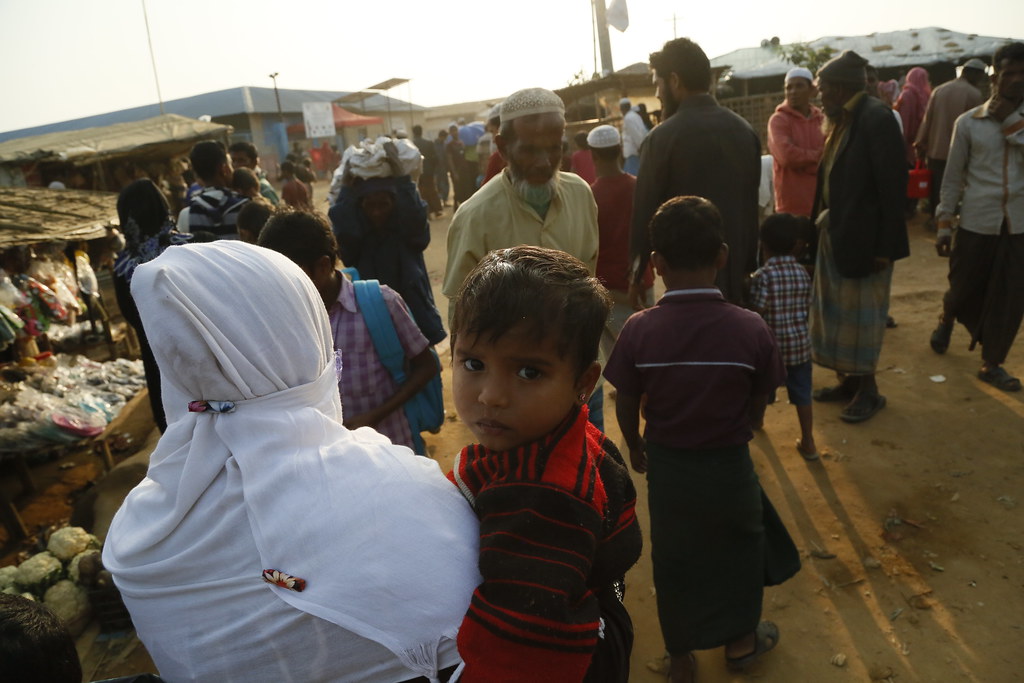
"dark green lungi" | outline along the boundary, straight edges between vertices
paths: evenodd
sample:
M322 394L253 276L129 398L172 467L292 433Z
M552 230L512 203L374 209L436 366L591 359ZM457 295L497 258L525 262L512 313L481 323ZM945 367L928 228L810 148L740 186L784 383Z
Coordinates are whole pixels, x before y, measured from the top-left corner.
M799 556L784 526L762 491L746 445L718 449L690 450L668 448L647 442L648 496L651 524L652 560L659 618L667 650L673 654L718 647L753 631L760 620L764 586L780 583L799 570Z

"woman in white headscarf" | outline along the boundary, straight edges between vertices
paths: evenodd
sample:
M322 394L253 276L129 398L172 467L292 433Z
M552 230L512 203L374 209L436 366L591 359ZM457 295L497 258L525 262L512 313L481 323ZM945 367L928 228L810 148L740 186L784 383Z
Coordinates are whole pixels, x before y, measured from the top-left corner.
M308 277L284 256L246 243L220 242L174 248L136 270L131 287L161 371L168 428L152 455L147 478L129 494L108 532L103 559L122 594L139 636L167 681L402 681L421 676L436 680L439 670L458 663L455 636L477 582L477 522L469 507L432 460L417 457L366 428L349 432L342 424L330 330L323 303Z

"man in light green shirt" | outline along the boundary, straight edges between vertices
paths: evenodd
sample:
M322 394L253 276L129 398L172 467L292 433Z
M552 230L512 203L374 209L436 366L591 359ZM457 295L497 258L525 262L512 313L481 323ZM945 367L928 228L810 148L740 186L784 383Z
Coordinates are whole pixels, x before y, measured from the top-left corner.
M588 184L574 174L559 171L562 155L562 138L565 126L564 105L555 93L537 87L514 93L502 103L500 130L494 141L508 166L460 206L454 216L447 235L447 264L442 292L450 299L456 295L465 278L482 257L492 250L524 244L562 250L581 260L593 274L596 268L599 238L596 204Z

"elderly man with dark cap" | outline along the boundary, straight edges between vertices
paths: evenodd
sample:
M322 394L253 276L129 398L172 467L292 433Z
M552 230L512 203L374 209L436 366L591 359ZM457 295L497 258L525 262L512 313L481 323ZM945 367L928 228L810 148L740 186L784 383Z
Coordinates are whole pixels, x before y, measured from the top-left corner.
M524 244L562 250L578 258L593 272L596 267L598 248L597 208L589 186L577 175L560 171L562 156L562 138L565 127L564 104L555 92L537 87L514 92L501 105L499 131L494 140L507 165L500 175L489 181L459 207L452 220L447 236L447 262L442 293L450 299L457 294L465 278L483 256L492 250Z
M964 63L959 77L938 86L932 91L923 120L917 134L914 146L917 157L925 160L932 174L928 212L933 221L939 201L941 185L949 153L954 123L961 114L983 103L984 98L978 87L985 81L987 65L981 59L973 58Z
M810 318L813 361L838 373L840 384L814 392L815 400L847 402L840 419L853 423L867 421L887 404L879 392L875 377L888 312L893 262L910 254L903 210L907 183L907 172L900 130L887 106L864 93L867 60L852 51L845 51L819 69L818 76L822 104L828 123L814 207L819 239Z

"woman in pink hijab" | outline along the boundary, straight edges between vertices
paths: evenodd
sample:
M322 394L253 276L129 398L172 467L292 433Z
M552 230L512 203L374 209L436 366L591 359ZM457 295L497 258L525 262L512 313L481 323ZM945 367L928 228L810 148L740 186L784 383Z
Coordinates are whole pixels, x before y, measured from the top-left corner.
M901 93L894 107L899 113L902 119L907 159L909 164L914 164L915 155L912 147L923 119L931 92L927 70L921 67L914 67L907 73L906 80Z

